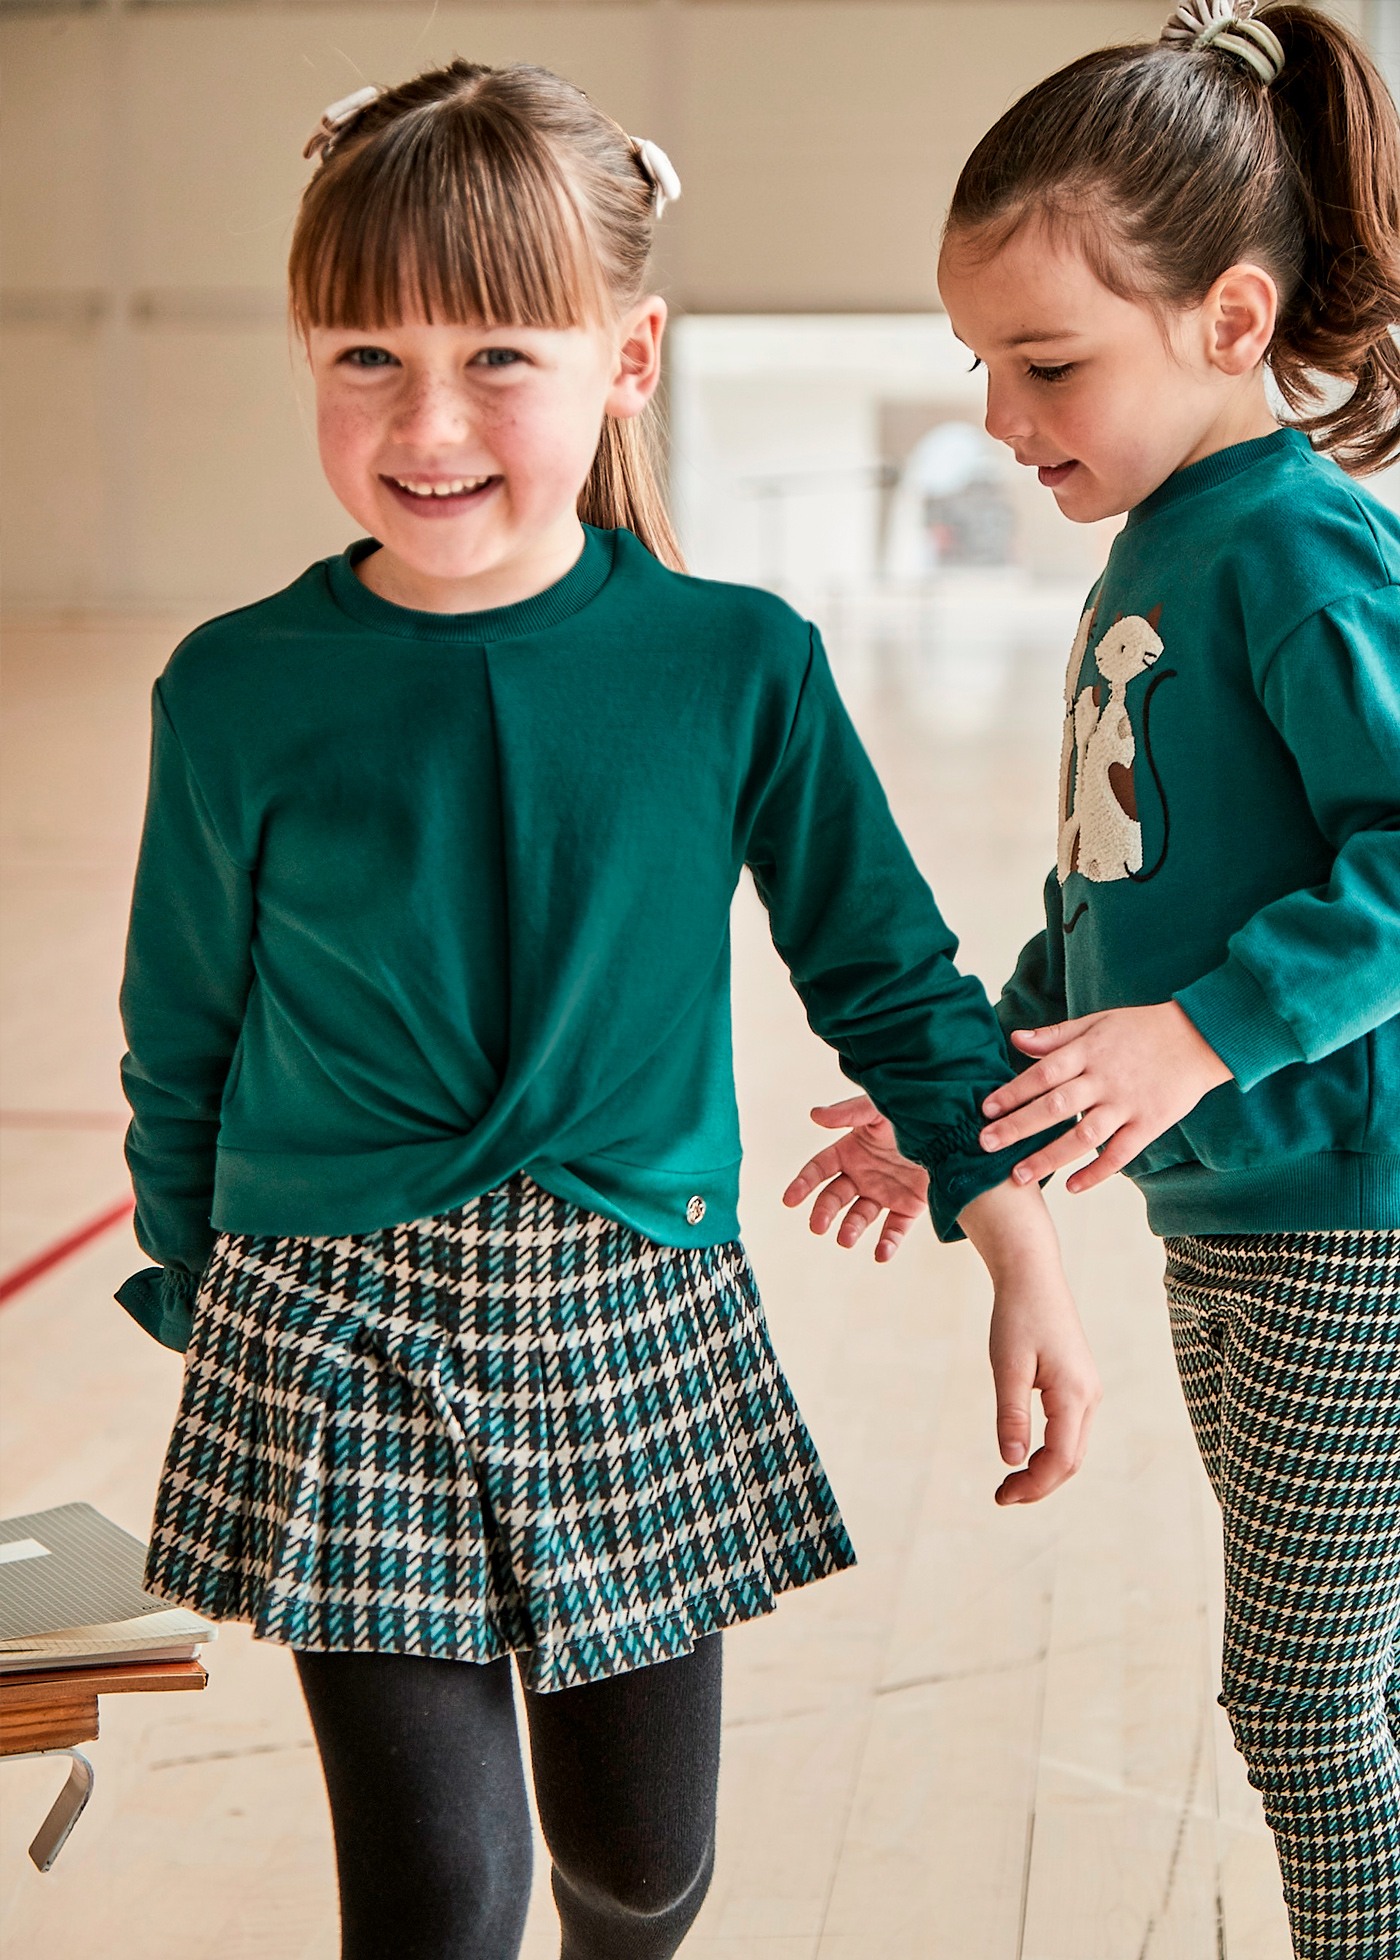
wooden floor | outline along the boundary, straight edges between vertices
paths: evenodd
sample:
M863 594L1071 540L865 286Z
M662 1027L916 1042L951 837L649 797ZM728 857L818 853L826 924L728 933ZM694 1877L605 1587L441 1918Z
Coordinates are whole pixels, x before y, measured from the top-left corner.
M711 1960L1287 1960L1273 1849L1215 1703L1218 1527L1189 1436L1166 1340L1159 1255L1130 1187L1058 1204L1071 1267L1108 1389L1093 1449L1078 1484L1041 1509L1000 1513L985 1342L986 1290L974 1257L920 1235L889 1270L811 1239L777 1194L810 1145L806 1106L840 1087L833 1064L807 1032L749 893L736 912L737 1041L748 1154L745 1223L778 1345L844 1507L861 1563L730 1636L719 1858L712 1896L684 1952ZM23 1850L60 1777L53 1764L1 1765L0 1946L9 1960L335 1960L335 1896L320 1775L287 1655L227 1628L213 1650L206 1694L108 1703L93 1804L49 1877L32 1870ZM77 621L20 624L9 635L4 872L7 912L3 1272L122 1195L114 988L145 768L146 694L179 622ZM995 980L1031 926L1051 842L1059 679L1076 601L1053 594L1006 605L996 643L980 647L949 614L837 621L837 662L908 833L978 971ZM109 1300L139 1256L124 1226L58 1268L0 1314L6 1406L0 1462L4 1514L86 1498L143 1535L179 1382L179 1360L149 1343ZM558 1952L542 1868L525 1960Z

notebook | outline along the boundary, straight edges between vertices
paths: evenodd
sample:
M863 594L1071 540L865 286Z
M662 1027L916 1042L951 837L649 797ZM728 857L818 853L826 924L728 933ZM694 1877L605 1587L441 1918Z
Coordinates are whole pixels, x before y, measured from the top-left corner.
M88 1504L75 1502L46 1511L0 1521L0 1674L122 1661L191 1659L198 1645L215 1637L217 1627L189 1610L165 1605L141 1589L146 1547Z

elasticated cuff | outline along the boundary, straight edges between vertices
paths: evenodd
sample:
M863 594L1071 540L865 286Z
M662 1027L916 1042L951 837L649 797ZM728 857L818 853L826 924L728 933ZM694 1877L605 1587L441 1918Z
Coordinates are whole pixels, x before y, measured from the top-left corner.
M147 1334L164 1346L182 1353L188 1346L192 1327L193 1307L199 1284L198 1277L176 1267L151 1267L136 1273L118 1289L115 1298Z
M930 1172L929 1207L936 1236L944 1243L960 1242L966 1235L956 1220L969 1203L1007 1180L1016 1164L1062 1134L1070 1125L1062 1124L993 1154L983 1149L977 1139L989 1120L980 1115L938 1131L917 1149L911 1149L900 1139L900 1149Z

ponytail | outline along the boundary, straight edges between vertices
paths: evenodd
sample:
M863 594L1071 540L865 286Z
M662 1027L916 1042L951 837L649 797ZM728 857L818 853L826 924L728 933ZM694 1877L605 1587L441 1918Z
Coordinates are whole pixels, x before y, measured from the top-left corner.
M1356 474L1378 469L1400 455L1400 116L1379 72L1353 35L1312 6L1281 0L1254 10L1233 0L1233 17L1254 32L1218 32L1221 5L1194 0L1179 9L1161 42L1102 50L1068 66L1023 96L978 144L955 189L947 230L983 233L994 248L1032 215L1072 232L1098 278L1121 296L1166 308L1196 304L1230 265L1251 260L1269 270L1279 290L1279 318L1267 359L1288 406L1315 444ZM1217 32L1198 36L1180 23L1198 13L1217 22ZM1257 58L1266 34L1281 52L1281 62ZM1349 390L1337 403L1329 381Z
M645 418L605 419L597 451L578 503L578 515L583 522L603 528L630 529L661 563L676 571L685 571L685 565L658 479L648 424L656 411L649 409Z
M1298 418L1317 444L1360 473L1379 467L1400 452L1400 349L1393 331L1400 320L1400 118L1383 78L1351 34L1313 7L1293 4L1266 9L1262 17L1284 45L1285 65L1272 93L1280 130L1296 167L1304 214L1305 254L1296 290L1282 315L1269 361L1289 408L1305 411L1318 400L1317 374L1351 384L1347 400Z

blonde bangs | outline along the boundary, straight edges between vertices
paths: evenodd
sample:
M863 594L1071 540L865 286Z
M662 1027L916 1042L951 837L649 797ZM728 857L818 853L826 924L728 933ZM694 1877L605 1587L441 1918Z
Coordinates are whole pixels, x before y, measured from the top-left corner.
M538 132L507 121L452 114L451 103L434 105L433 113L410 113L337 152L309 187L298 218L289 261L289 300L296 328L387 328L411 319L437 323L575 328L607 318L613 302L566 171Z

